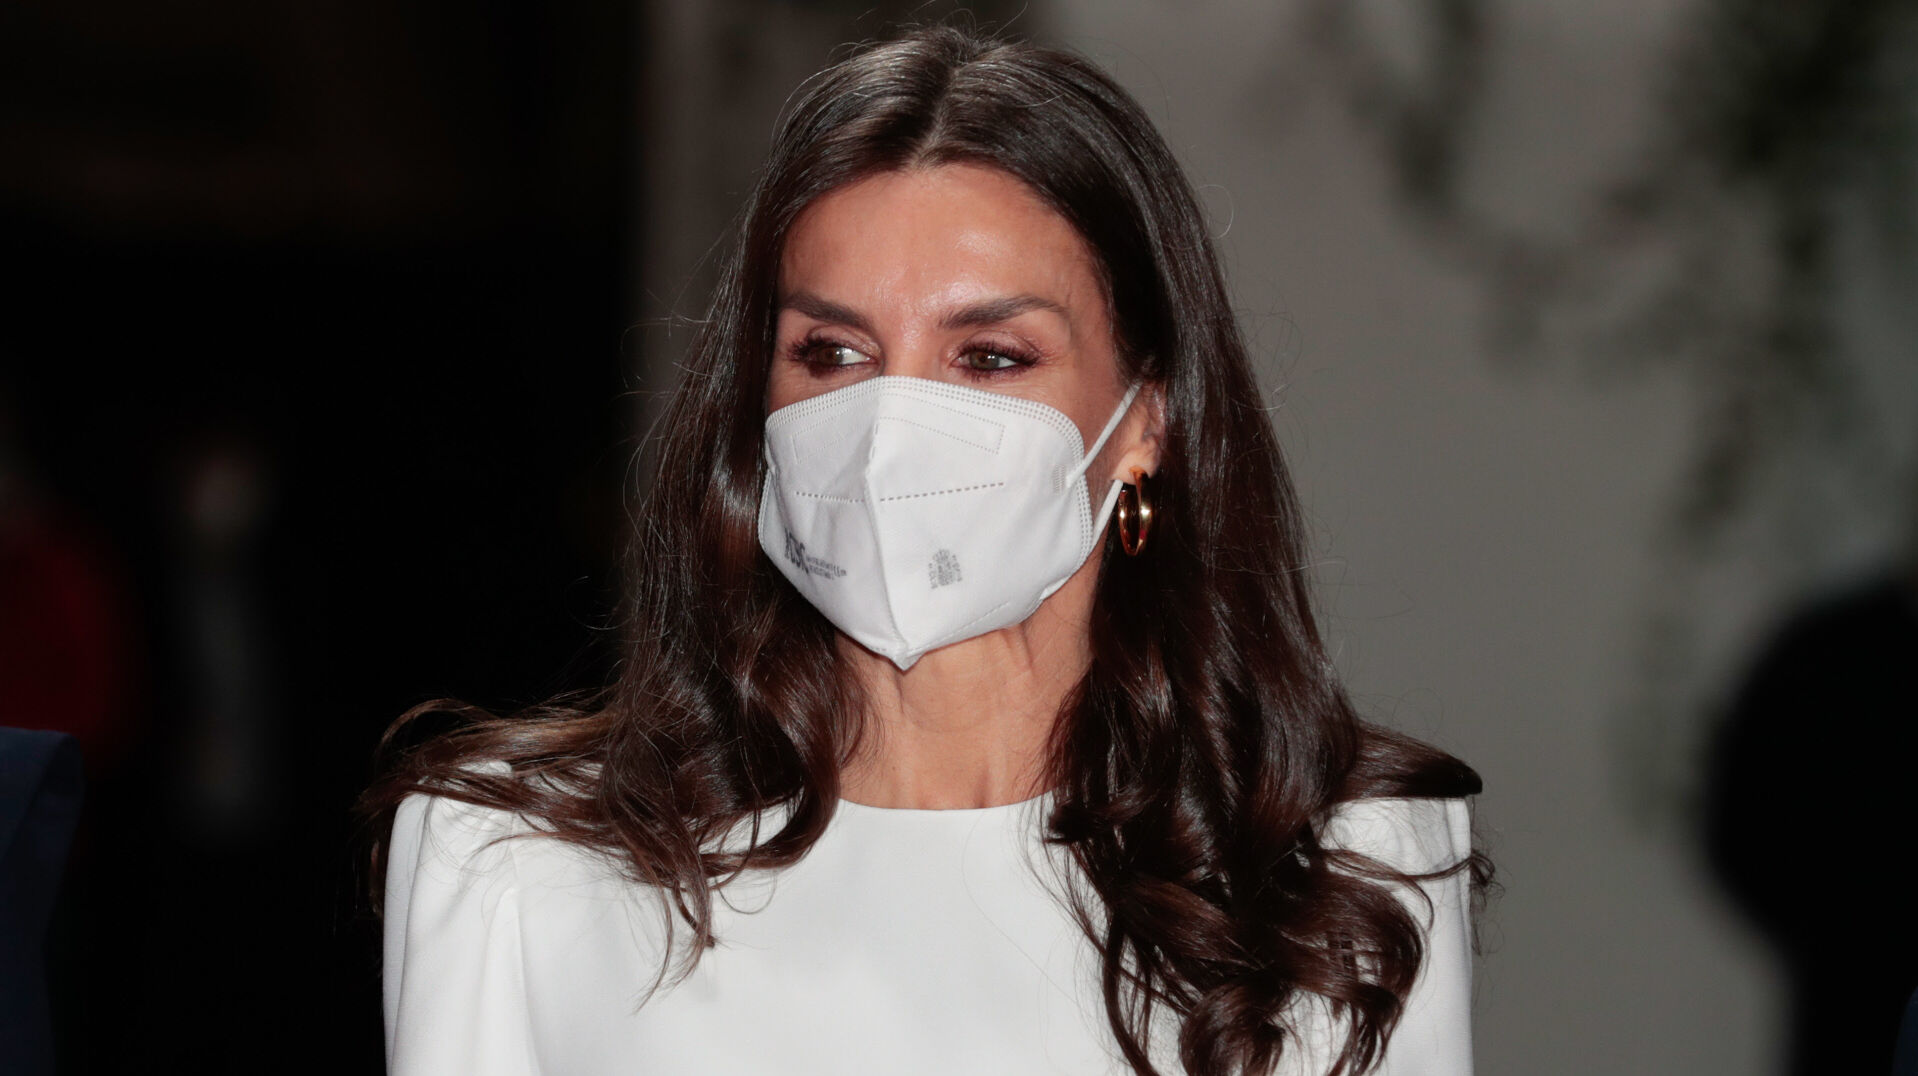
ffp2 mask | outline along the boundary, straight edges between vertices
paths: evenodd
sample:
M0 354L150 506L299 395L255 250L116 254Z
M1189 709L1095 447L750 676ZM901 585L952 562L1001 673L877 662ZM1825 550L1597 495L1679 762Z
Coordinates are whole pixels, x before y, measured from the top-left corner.
M767 471L757 522L761 546L790 582L845 634L906 670L931 649L1021 622L1086 562L1121 485L1113 481L1095 517L1083 473L1126 414L1139 389L1133 384L1091 447L1084 449L1078 427L1060 411L1034 401L922 378L880 375L777 410L767 417L764 436Z

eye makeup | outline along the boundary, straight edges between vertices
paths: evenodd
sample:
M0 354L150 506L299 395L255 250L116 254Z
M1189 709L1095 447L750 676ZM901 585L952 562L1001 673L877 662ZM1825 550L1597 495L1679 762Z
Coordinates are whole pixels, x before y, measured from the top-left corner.
M805 364L817 374L864 364L872 359L857 347L816 334L809 333L789 346L788 353L793 360Z
M950 364L969 379L982 381L1014 376L1045 361L1037 350L1020 343L972 341L958 348ZM828 377L852 368L867 365L875 360L860 347L815 330L786 345L784 351L788 360L803 365L811 376Z

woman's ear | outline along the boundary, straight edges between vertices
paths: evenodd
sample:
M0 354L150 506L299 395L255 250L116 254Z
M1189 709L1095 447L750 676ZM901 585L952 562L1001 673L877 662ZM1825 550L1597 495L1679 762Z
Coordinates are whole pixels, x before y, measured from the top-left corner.
M1123 436L1124 450L1117 461L1118 470L1112 477L1129 482L1134 469L1142 470L1149 475L1157 473L1165 437L1165 397L1163 386L1157 382L1146 382L1141 388L1118 433Z

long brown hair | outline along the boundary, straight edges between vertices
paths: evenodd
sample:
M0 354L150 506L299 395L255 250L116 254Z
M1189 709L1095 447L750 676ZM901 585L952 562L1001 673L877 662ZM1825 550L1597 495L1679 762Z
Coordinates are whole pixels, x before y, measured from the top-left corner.
M1316 996L1347 1022L1339 1071L1371 1068L1398 1018L1422 958L1421 930L1387 886L1408 877L1320 846L1315 829L1339 803L1367 796L1457 797L1479 791L1477 775L1451 756L1360 721L1325 656L1311 608L1299 509L1248 361L1200 210L1179 166L1138 105L1092 64L1074 55L943 27L916 31L858 52L815 77L788 111L662 428L661 464L631 545L632 598L620 675L600 697L500 719L478 713L462 727L400 751L403 717L383 744L385 774L363 801L380 834L403 796L422 790L528 815L554 837L607 853L669 897L692 936L677 966L684 973L712 941L712 893L739 869L791 865L819 838L837 805L840 771L859 741L862 707L839 660L833 629L764 558L756 537L764 401L779 253L791 224L821 194L878 172L958 162L992 166L1020 179L1077 228L1101 265L1126 374L1163 389L1166 431L1151 546L1142 557L1103 555L1091 625L1091 667L1061 710L1048 762L1055 796L1047 838L1068 848L1098 906L1074 909L1103 958L1102 989L1110 1026L1131 1066L1147 1075L1154 1012L1167 1006L1181 1018L1177 1054L1192 1076L1269 1072L1292 1040L1287 1006ZM726 852L717 839L777 805L784 824ZM475 771L480 760L506 760L512 773Z

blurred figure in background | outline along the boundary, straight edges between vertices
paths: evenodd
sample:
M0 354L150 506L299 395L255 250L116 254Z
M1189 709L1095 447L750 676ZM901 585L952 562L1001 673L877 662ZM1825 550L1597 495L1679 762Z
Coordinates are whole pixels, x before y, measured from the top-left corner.
M1914 759L1918 759L1918 709L1913 702L1918 664L1918 526L1909 557L1881 576L1813 603L1790 616L1756 658L1712 747L1706 791L1708 849L1714 871L1786 964L1790 992L1789 1071L1793 1076L1889 1072L1902 1017L1918 986L1918 928L1910 885L1898 882L1918 841L1918 797L1912 796Z
M77 738L89 768L110 768L122 755L131 740L130 703L134 679L127 600L101 543L40 485L23 437L11 391L0 381L0 725L62 731Z
M0 1070L12 1076L48 1076L55 1071L55 1047L49 999L46 953L47 928L63 878L69 845L80 812L82 782L77 742L68 734L0 726Z
M275 833L283 823L279 799L288 783L278 753L282 741L270 659L275 635L266 617L259 576L265 570L259 546L272 498L270 465L251 437L231 434L205 437L184 449L176 465L171 499L178 543L172 582L180 667L185 669L180 750L182 817L193 840L212 846L247 843Z

